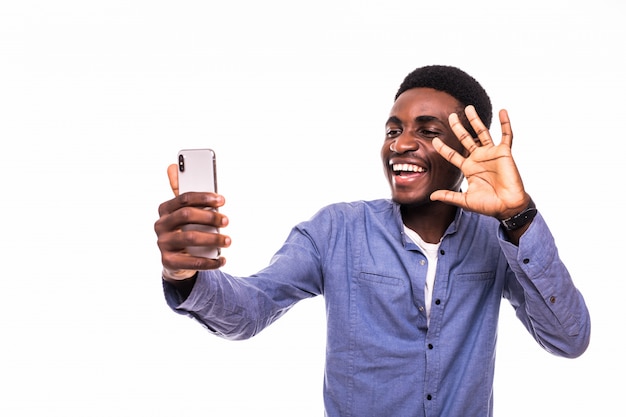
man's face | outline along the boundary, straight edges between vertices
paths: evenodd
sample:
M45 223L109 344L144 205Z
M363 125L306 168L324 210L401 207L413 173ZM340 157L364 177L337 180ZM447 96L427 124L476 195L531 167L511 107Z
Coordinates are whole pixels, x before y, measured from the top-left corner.
M405 205L419 205L430 202L430 195L434 190L444 189L458 191L463 179L461 171L439 155L432 144L432 139L437 137L458 152L464 154L465 150L450 128L448 121L449 114L462 112L461 104L449 94L429 88L415 88L406 91L400 95L393 105L386 126L386 133L381 152L384 169L391 188L393 201Z

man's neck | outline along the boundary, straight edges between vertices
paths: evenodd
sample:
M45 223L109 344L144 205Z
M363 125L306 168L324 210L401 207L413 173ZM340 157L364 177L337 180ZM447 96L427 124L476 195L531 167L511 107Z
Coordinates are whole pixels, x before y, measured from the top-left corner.
M426 243L438 243L447 229L454 219L457 211L457 207L439 202L431 202L426 204L417 206L401 206L401 210L403 222L406 226L416 232Z

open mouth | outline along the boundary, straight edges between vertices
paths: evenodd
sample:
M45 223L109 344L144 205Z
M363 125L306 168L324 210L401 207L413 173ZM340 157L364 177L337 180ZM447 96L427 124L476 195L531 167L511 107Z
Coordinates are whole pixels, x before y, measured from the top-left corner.
M427 171L424 167L417 165L413 164L401 163L397 163L391 165L393 173L398 176L409 175L419 173L423 173Z

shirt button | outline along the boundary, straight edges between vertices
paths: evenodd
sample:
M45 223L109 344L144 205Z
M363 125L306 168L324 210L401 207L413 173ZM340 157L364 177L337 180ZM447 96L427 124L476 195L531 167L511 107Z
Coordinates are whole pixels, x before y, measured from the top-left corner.
M436 299L435 302L436 305L440 305L441 301L440 299Z
M432 395L430 394L429 393L426 397L426 399L430 401L431 399L432 401Z
M431 344L428 344L428 349L432 349L431 350L435 347Z
M424 307L423 306L419 306L418 309L420 312L424 311Z
M554 304L556 301L556 297L554 296L550 296L549 300L550 302L550 303Z
M426 264L426 261L422 259L422 260L419 261L419 263L422 267L423 266Z
M443 250L440 250L440 254L443 255L445 255L445 250L441 249Z
M524 260L523 258L523 263L526 264L527 264L531 261L527 258L525 258Z

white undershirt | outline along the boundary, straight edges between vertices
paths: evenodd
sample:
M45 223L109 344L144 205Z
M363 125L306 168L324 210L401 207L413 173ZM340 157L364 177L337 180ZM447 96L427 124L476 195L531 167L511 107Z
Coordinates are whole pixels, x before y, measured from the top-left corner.
M438 250L441 242L435 244L426 242L414 231L404 225L404 231L421 250L428 260L428 267L427 271L424 291L425 301L425 308L427 316L427 321L429 324L432 297L435 279L435 276L438 258Z

